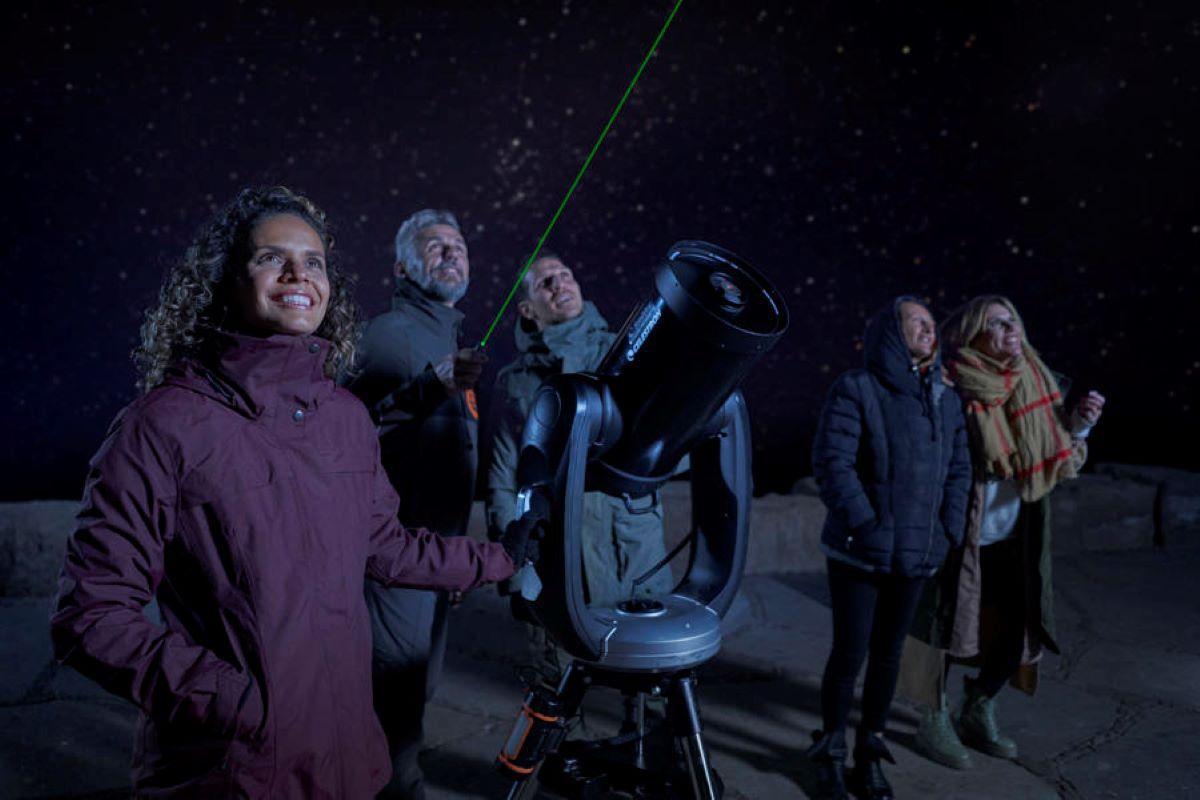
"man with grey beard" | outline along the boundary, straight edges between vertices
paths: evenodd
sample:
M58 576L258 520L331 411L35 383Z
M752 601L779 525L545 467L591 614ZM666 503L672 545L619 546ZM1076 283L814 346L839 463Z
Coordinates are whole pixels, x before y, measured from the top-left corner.
M469 281L468 251L457 221L449 211L424 209L405 220L396 236L395 286L391 310L371 320L363 336L357 368L347 387L364 402L378 425L382 462L400 499L399 521L407 527L425 527L444 535L464 535L471 506L477 463L477 408L474 391L486 358L475 350L458 346L463 315L453 307L465 295ZM412 799L425 797L418 757L424 708L435 687L445 651L447 597L442 593L409 589L390 589L370 581L364 583L374 642L374 705L388 739L394 777L379 797Z

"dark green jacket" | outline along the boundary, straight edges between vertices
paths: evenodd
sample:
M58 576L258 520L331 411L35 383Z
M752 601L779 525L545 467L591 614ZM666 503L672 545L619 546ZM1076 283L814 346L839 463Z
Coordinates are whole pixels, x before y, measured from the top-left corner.
M929 582L911 632L913 636L936 648L950 651L952 655L968 658L978 655L978 647L963 642L983 644L987 633L964 630L964 621L968 616L978 621L978 614L959 614L965 606L979 604L979 594L962 575L964 559L978 564L978 535L982 501L983 483L976 482L971 498L967 546L953 550L939 576ZM1026 595L1031 601L1027 610L1027 628L1040 644L1057 653L1052 580L1050 501L1048 495L1035 502L1022 503L1013 535L1021 542L1025 567L1024 573L1018 577L1026 586ZM956 618L959 628L956 635Z
M944 691L943 657L930 657L931 653L947 654L967 663L979 663L981 653L986 652L994 624L981 610L983 576L980 567L980 540L985 482L976 478L969 497L967 525L963 546L952 551L939 574L928 582L909 634L934 650L906 646L899 677L901 691L911 699L927 705L935 705L939 693ZM1022 503L1013 533L1023 550L1022 575L988 576L992 579L1017 580L1024 584L1027 601L1025 622L1027 648L1022 655L1022 666L1009 682L1032 695L1038 684L1037 660L1043 648L1058 654L1052 574L1051 507L1049 494L1034 502ZM1072 457L1077 471L1087 459L1086 441L1074 440Z
M538 332L522 318L517 324L515 335L519 356L498 373L494 402L500 406L487 479L487 515L490 534L495 537L515 518L517 458L527 412L540 385L553 374L595 371L616 336L591 302L585 302L582 314L576 318ZM646 514L630 514L622 500L597 492L587 492L584 503L583 558L589 603L609 604L632 595L632 580L650 569L664 554L661 506ZM673 586L668 568L661 571L639 588L638 595L668 592Z
M394 293L391 310L370 320L361 342L357 368L347 386L369 409L380 434L381 460L400 499L399 520L406 526L426 527L445 535L465 534L473 497L477 462L477 421L474 405L463 391L450 395L434 373L434 365L457 348L463 313L432 300L410 281L401 280Z

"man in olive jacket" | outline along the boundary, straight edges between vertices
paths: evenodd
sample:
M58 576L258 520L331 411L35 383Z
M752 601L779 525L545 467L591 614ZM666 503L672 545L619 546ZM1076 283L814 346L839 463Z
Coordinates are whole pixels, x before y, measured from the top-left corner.
M541 383L553 374L595 371L616 336L592 303L583 300L581 290L571 271L556 254L543 250L526 275L515 334L519 356L498 373L496 401L501 407L487 480L487 516L492 537L498 536L516 516L516 475L519 446L528 410ZM610 605L629 597L669 592L673 586L669 570L664 568L634 590L633 582L665 557L661 503L644 513L630 513L623 500L598 492L585 493L582 540L585 587L589 604ZM547 641L541 628L529 630L535 663L543 678L553 683L562 667L553 644Z
M464 296L470 279L467 247L452 213L427 209L414 214L402 224L396 236L395 287L391 310L371 320L363 336L358 367L347 387L365 403L378 427L382 462L400 499L398 518L406 527L426 527L448 537L465 534L473 496L477 461L477 412L473 387L481 373L484 356L458 345L463 314L453 307ZM445 651L447 599L445 593L406 589L390 589L368 581L365 586L374 643L374 706L387 734L393 763L393 779L381 797L422 798L424 794L418 761L424 705L435 689Z

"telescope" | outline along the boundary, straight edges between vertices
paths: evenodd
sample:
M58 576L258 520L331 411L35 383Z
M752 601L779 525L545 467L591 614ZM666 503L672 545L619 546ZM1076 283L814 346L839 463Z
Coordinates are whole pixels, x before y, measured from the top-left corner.
M643 794L716 800L723 792L703 740L695 688L695 669L718 653L721 641L720 623L737 593L745 561L751 493L749 420L739 384L788 328L788 312L778 291L744 259L711 243L691 240L675 243L655 270L653 292L633 309L595 374L555 375L538 390L526 421L518 459L518 516L533 514L545 524L536 571L542 590L527 604L532 615L573 658L556 690L533 686L496 763L512 781L509 798L526 796L534 776L564 795L589 796L610 789ZM584 491L601 491L623 500L631 514L648 512L657 505L657 493L686 455L690 464L692 521L689 535L647 577L689 546L686 569L670 594L624 600L610 607L586 603L581 552ZM643 700L648 695L665 697L667 721L677 745L655 764L644 748L644 705L640 706L636 733L601 743L565 741L566 721L576 713L588 687L606 685Z

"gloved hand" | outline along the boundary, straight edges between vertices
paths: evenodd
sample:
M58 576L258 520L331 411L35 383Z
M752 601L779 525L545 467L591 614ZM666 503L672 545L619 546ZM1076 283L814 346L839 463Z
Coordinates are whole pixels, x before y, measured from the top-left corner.
M499 540L506 553L519 571L526 563L536 563L540 555L538 543L544 532L545 520L537 514L527 513L509 524Z

